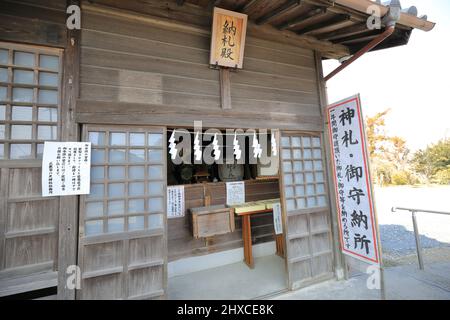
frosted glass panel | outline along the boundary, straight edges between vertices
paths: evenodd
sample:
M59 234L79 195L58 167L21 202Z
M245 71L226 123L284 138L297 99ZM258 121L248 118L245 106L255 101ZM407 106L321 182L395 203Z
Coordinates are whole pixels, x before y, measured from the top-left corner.
M112 132L114 133L110 133L110 145L126 145L126 133L116 133Z
M116 200L118 201L109 201L108 204L108 212L107 210L108 215L124 214L124 201L120 200Z
M313 173L306 173L306 182L309 183L313 183L314 181L314 177Z
M113 180L124 179L125 179L125 167L123 166L112 166L108 168L108 175L109 179Z
M104 185L102 184L91 184L90 189L90 194L87 196L90 198L102 198L104 195Z
M317 205L321 207L326 206L326 198L324 196L320 196L318 197L317 198Z
M113 163L124 162L125 162L125 152L127 152L123 149L114 149L109 151L109 161Z
M315 161L314 162L314 169L317 170L322 170L323 166L322 165L322 161L317 160Z
M31 145L27 144L11 144L10 147L10 158L13 159L27 159L31 158ZM4 146L2 143L2 157L4 157Z
M125 231L124 230L124 218L115 218L113 219L109 219L107 224L108 226L108 233L121 232Z
M293 149L293 159L297 160L302 159L302 153L300 149Z
M5 155L3 154L5 154L4 149L4 144L0 144L0 159L3 159Z
M44 126L40 125L39 127L38 125L38 139L41 140L56 140L57 138L57 127L55 126Z
M134 216L128 218L128 230L131 231L136 230L140 230L144 229L145 225L144 222L145 220L143 216Z
M302 171L303 169L303 163L300 161L294 161L293 166L294 171L297 172Z
M325 193L325 185L323 184L317 184L316 186L316 190L317 194L321 194Z
M296 199L296 204L298 209L301 209L306 208L306 199L302 198L298 198L300 199Z
M103 132L89 132L89 141L94 145L104 145L105 143L105 133Z
M0 105L0 120L5 120L6 114L6 106L4 105Z
M307 199L307 203L308 207L313 207L317 206L316 199L315 197L308 197Z
M32 121L33 114L32 110L33 111L32 107L14 106L12 108L12 116L11 114L12 120L19 121Z
M125 192L125 184L123 183L113 183L108 185L108 196L111 197L123 197Z
M316 178L316 182L323 182L324 180L324 176L323 172L316 172L315 174Z
M21 88L13 88L13 101L18 102L26 102L30 103L33 102L33 89Z
M285 190L285 196L288 198L293 198L294 196L294 188L292 187L286 187Z
M293 183L293 181L292 174L285 174L284 177L284 183L285 185L289 185Z
M0 125L0 139L5 139L5 125Z
M161 147L162 145L162 139L163 135L161 134L160 134L150 133L152 134L148 134L148 145L154 147Z
M7 100L7 88L5 87L0 87L0 101L4 101Z
M149 165L148 170L149 179L163 179L163 167L161 166L150 166Z
M311 147L311 138L309 137L302 137L302 141L303 147Z
M0 51L0 63L4 64L8 64L9 56L8 50L3 50L2 48Z
M290 149L283 149L282 151L282 155L283 159L289 160L290 158L291 160L291 153Z
M20 140L27 139L31 139L32 137L32 126L30 125L12 125L11 128L11 139L16 139Z
M129 183L128 190L128 194L131 196L137 196L144 195L145 193L145 186L143 182L132 182L134 183Z
M143 133L131 133L129 134L130 144L132 146L144 146L145 144L145 134Z
M133 163L138 162L144 162L145 160L145 150L143 149L130 149L129 152L129 162Z
M37 157L38 159L42 159L43 153L44 144L40 143L36 145L36 149Z
M295 202L295 200L293 199L288 199L290 200L286 200L287 211L292 211L296 209Z
M52 86L57 87L58 85L58 75L54 73L40 72L39 75L39 84L42 86Z
M0 82L8 82L8 69L4 68L0 68Z
M104 160L105 155L105 151L103 150L96 149L92 149L91 154L91 162L94 163L102 163L106 160Z
M312 154L311 149L304 149L303 153L304 159L310 159L312 158Z
M286 172L292 172L292 163L290 162L284 162L283 165L283 171Z
M129 172L128 174L130 179L144 179L145 177L145 170L144 166L130 166L129 168Z
M15 83L30 84L34 84L34 72L32 71L18 70L14 70L13 75L13 82Z
M149 212L162 212L164 207L163 204L163 198L150 198L148 202Z
M290 145L290 141L289 137L282 137L281 139L281 143L282 147L289 147Z
M101 220L96 220L94 221L87 221L85 224L85 232L86 236L89 236L103 233L103 221Z
M162 151L160 150L149 150L148 153L149 159L147 159L151 162L162 162L163 160Z
M296 186L295 189L296 196L304 196L305 194L305 187L303 186Z
M293 147L297 147L297 148L301 147L301 144L300 137L291 137L291 146Z
M128 212L131 213L136 213L145 212L145 203L144 199L133 199L128 201Z
M320 147L320 138L315 137L313 138L312 139L312 143L313 147Z
M301 173L296 173L294 176L295 185L296 184L303 184L304 182L304 175Z
M152 182L148 184L148 191L149 195L163 195L163 183L161 182Z
M104 179L104 167L91 167L91 180L100 180Z
M149 229L153 229L162 228L163 226L163 218L162 214L153 214L148 216L148 227Z
M40 67L43 68L52 70L57 71L58 69L59 62L59 58L57 56L41 55L40 56Z
M38 109L38 121L55 122L57 122L58 118L58 110L55 108L44 108L42 107Z
M314 195L315 193L314 189L314 185L307 185L306 191L307 193L307 195Z
M89 202L87 203L86 204L86 216L87 218L98 217L103 216L103 202Z
M313 166L312 161L304 161L304 170L307 171L311 171L313 170Z
M14 52L14 64L19 66L34 67L35 63L35 56L33 53L19 52Z
M44 104L57 104L58 102L58 92L54 90L39 90L38 97L38 102Z

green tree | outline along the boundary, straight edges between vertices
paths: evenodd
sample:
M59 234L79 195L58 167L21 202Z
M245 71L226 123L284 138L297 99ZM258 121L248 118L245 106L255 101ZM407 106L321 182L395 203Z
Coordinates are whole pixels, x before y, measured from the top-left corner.
M450 183L450 139L443 139L436 143L428 146L426 149L417 151L414 155L412 160L415 171L425 176L428 181L446 184Z

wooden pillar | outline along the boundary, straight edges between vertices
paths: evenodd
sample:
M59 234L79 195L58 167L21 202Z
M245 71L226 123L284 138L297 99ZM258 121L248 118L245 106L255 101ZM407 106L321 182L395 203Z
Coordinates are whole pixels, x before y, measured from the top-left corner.
M317 76L318 90L321 108L321 115L323 119L324 132L321 140L324 141L325 151L325 162L327 165L327 170L326 170L330 208L330 220L332 231L332 236L334 256L334 270L337 277L340 280L343 276L347 277L347 272L345 266L345 258L341 251L339 235L337 209L335 199L335 195L334 182L331 173L332 172L331 167L332 163L330 146L328 145L329 137L327 126L329 125L327 119L326 112L326 108L328 104L328 99L326 89L326 84L324 80L321 56L316 50L315 53L316 72Z
M63 98L61 110L61 141L79 141L79 128L75 121L75 110L76 100L79 94L79 75L81 30L71 30L67 29L67 43L64 53L62 95ZM57 299L71 300L75 299L75 290L66 287L67 279L70 275L66 274L67 267L71 265L77 265L78 225L78 196L62 196L60 199L59 222L58 264L58 278ZM80 6L80 0L67 0L67 6L76 5Z
M220 68L219 73L220 71L220 85L221 103L222 109L230 109L232 108L231 97L231 86L230 69L228 68Z

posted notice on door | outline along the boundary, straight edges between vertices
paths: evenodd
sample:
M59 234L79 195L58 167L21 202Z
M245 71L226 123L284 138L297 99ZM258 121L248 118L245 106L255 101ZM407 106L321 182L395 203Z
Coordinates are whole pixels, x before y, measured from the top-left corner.
M90 194L90 173L91 151L91 142L45 142L44 146L42 168L42 197Z

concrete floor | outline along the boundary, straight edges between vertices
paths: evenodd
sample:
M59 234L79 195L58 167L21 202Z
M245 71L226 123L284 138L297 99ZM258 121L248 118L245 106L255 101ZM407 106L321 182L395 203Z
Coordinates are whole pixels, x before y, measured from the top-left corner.
M393 267L385 269L386 297L389 300L450 300L450 262L440 262L442 263L426 264L424 271L420 271L417 265L412 265ZM310 287L276 296L274 299L287 300L375 300L380 299L380 290L369 290L366 285L367 275L363 274L352 278L347 281L330 281Z
M203 300L210 299L214 300L231 299L252 299L272 294L287 289L287 284L286 273L284 260L278 256L274 255L255 258L255 265L254 269L250 269L242 262L226 265L219 267L206 270L173 277L168 279L168 298L176 300L180 299Z

